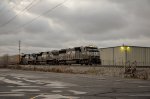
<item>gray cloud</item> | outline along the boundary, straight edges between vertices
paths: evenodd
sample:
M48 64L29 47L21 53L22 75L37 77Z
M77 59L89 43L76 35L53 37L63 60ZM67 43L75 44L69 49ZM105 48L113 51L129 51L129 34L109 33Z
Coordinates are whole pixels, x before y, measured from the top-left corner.
M150 0L93 0L69 0L64 4L51 12L41 16L41 17L29 24L28 24L21 28L19 26L29 22L47 10L55 6L64 0L35 0L32 7L26 11L20 12L27 6L31 3L31 0L1 0L0 3L0 54L4 54L6 53L13 54L18 53L18 41L21 40L22 42L22 53L29 53L41 51L45 51L54 49L58 49L72 47L76 46L89 45L93 44L99 47L104 47L115 46L120 45L124 43L125 44L140 46L149 46L150 30ZM17 14L16 18L11 22L5 26L1 27L2 24L6 22L14 16L16 15Z

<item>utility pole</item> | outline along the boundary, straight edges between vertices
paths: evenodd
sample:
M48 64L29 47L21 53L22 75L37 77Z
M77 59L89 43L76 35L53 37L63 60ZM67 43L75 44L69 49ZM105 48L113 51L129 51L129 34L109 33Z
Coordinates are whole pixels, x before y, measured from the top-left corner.
M21 50L21 41L19 39L19 65L21 60L20 54Z

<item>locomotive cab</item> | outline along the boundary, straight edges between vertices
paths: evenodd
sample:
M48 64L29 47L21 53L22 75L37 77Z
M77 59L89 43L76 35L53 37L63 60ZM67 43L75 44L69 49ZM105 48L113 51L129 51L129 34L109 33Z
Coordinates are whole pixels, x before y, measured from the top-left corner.
M97 47L85 47L85 50L87 54L88 58L89 64L100 64L100 53Z

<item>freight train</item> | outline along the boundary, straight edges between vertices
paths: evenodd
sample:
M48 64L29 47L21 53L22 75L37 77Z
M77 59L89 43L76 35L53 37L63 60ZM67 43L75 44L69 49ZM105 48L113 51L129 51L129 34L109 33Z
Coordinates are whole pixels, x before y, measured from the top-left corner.
M100 55L99 49L97 47L89 46L83 46L85 47L81 46L83 47L77 47L65 49L49 51L48 52L44 52L29 54L25 54L21 56L21 59L20 64L25 65L68 65L77 64L86 65L101 64Z

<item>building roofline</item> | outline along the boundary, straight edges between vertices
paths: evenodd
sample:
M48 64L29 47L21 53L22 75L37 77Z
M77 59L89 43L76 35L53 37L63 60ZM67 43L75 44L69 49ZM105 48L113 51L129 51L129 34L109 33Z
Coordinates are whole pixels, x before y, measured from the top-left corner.
M135 46L125 45L124 46L132 47L141 48L150 48L150 47L139 46ZM101 48L99 49L104 49L111 48L122 47L120 46L115 46L113 47L109 47Z

